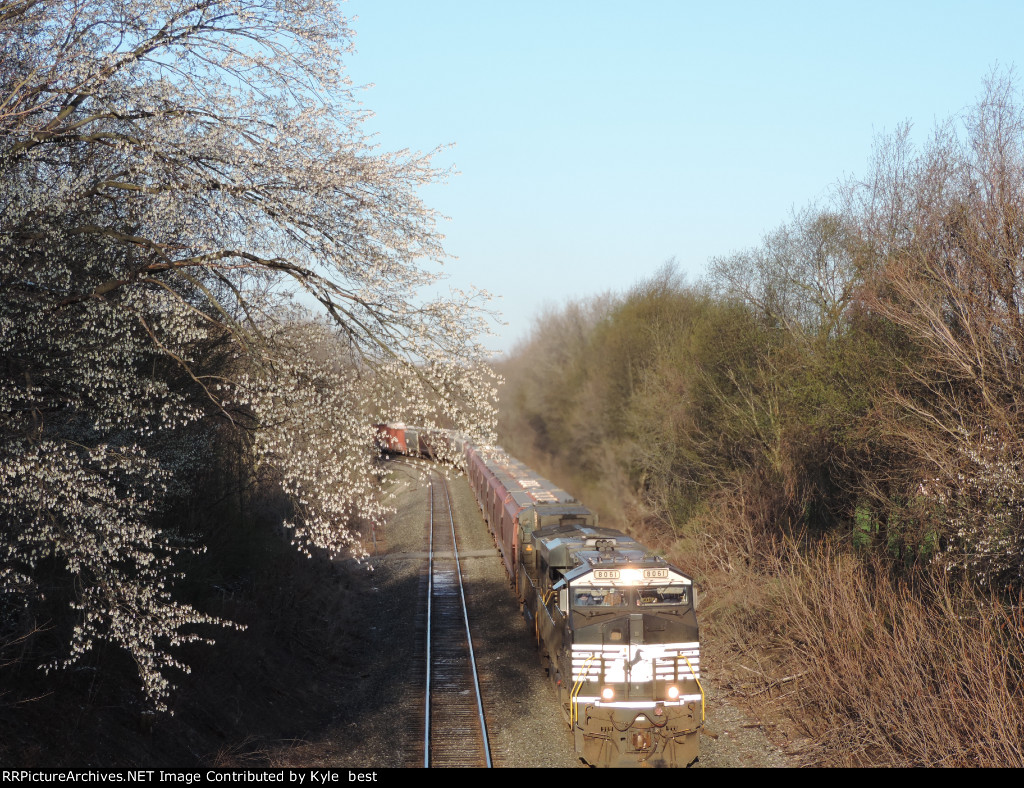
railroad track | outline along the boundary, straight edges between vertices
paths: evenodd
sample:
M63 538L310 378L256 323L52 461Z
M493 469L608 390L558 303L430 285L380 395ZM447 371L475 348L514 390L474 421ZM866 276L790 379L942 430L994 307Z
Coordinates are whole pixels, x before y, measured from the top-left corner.
M446 479L439 473L430 470L429 562L427 574L425 630L421 632L425 653L425 685L422 715L423 734L421 742L422 756L415 765L426 767L492 767L492 761L479 678L473 648L450 498Z

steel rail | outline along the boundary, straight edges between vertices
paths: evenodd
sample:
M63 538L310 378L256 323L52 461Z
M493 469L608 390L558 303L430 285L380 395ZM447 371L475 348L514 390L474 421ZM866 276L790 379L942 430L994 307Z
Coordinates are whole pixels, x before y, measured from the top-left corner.
M436 655L431 645L437 630L441 630L440 637L444 637L446 609L453 623L457 612L443 598L453 600L455 581L447 578L449 571L435 564L435 525L443 527L435 518L434 471L430 471L429 500L430 501L426 638L426 686L423 767L429 768L436 763L435 752L440 753L442 766L445 759L454 757L451 746L447 749L437 746L431 747L431 740L440 730L442 738L451 728L431 726L431 717L435 712L441 715L440 722L453 719L451 715L471 714L468 708L460 712L451 703L452 685L456 688L471 678L475 690L477 723L482 749L480 753L487 768L493 767L490 751L478 672L473 646L450 492L444 477L438 474L436 478L444 490L445 502L451 527L452 550L451 559L447 556L442 537L440 549L445 552L444 559L454 561L454 574L457 579L459 604L465 639L465 650L463 656L457 658L450 649L457 640L439 642L440 647ZM451 666L468 657L468 669L463 679L452 679ZM461 762L465 743L464 739L454 755L455 765L468 765ZM435 592L440 595L438 612L434 612L433 599ZM433 674L434 660L439 660L439 679ZM431 697L437 689L439 693L439 705L432 704ZM457 630L449 629L449 634L454 636ZM445 680L456 683L446 685ZM438 507L442 508L441 501L437 501ZM435 572L439 575L435 584Z
M431 692L431 626L433 586L433 485L429 484L429 509L430 513L429 524L428 565L427 612L426 633L426 676L425 709L424 760L424 768L429 768L430 760L431 706L430 702Z
M487 769L491 768L492 764L486 723L484 713L480 685L472 639L462 576L461 565L458 550L454 519L449 491L446 481L442 477L442 484L447 504L452 532L453 551L456 565L460 596L462 604L463 617L474 686L477 702L478 714L483 741L483 746Z

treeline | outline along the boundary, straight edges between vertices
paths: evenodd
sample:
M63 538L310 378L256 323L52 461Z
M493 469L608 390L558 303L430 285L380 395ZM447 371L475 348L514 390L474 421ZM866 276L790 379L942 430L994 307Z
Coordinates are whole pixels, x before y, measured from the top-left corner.
M368 142L342 64L353 34L334 2L116 2L105 0L0 1L0 728L10 732L67 675L135 675L117 703L149 715L168 710L174 687L188 671L182 648L214 641L232 621L203 607L219 574L203 551L216 545L235 579L263 568L238 561L253 552L247 535L275 525L299 551L330 556L360 554L358 524L383 517L373 423L401 418L486 433L493 419L492 376L476 339L482 316L471 295L429 300L420 287L438 279L429 264L444 258L433 211L418 199L418 186L442 177L425 154L386 154Z
M644 530L698 575L708 593L705 623L746 667L771 681L801 675L797 720L823 745L815 757L827 763L1019 763L1024 726L1020 713L992 719L973 713L942 729L952 693L974 709L987 706L997 717L1020 688L1021 635L1006 623L1019 615L1011 604L1024 581L1024 371L1024 115L1012 80L996 75L975 108L937 128L927 143L915 148L906 127L878 143L868 176L838 185L833 200L796 213L755 248L713 259L703 281L687 284L672 263L628 292L570 304L539 318L530 339L507 360L501 435L512 451L529 457L595 503L606 520ZM931 734L948 738L947 748L927 745Z

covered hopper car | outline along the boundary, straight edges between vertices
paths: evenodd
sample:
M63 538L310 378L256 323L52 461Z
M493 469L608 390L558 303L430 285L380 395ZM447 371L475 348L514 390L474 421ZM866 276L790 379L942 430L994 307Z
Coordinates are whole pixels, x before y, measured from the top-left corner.
M458 434L380 424L381 448L399 454L460 456L481 511L495 541L525 618L534 631L542 662L552 680L581 759L594 766L687 766L697 760L700 730L704 719L704 693L700 681L699 639L691 578L623 532L599 527L596 513L497 447L475 445Z

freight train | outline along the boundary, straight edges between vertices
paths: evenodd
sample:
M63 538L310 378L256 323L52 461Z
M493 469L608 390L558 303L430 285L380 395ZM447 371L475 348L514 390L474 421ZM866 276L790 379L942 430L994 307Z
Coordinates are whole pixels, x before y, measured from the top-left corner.
M704 721L704 693L700 680L699 638L691 578L623 532L598 526L596 513L497 447L475 445L457 433L394 424L377 426L381 446L386 452L454 460L463 468L500 554L524 616L534 633L542 662L553 683L581 760L593 766L688 766L698 759L700 731Z

